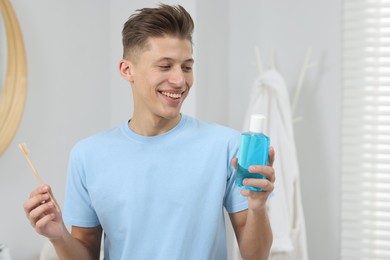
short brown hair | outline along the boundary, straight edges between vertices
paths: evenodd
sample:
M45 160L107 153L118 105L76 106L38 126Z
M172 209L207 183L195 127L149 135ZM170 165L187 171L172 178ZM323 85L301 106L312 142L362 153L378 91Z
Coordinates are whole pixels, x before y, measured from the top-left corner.
M149 37L158 37L171 36L189 40L192 45L192 35L194 28L194 23L189 13L180 5L171 5L161 4L156 8L145 8L136 10L136 13L130 16L126 23L124 25L122 32L123 58L131 58L146 47L147 41Z

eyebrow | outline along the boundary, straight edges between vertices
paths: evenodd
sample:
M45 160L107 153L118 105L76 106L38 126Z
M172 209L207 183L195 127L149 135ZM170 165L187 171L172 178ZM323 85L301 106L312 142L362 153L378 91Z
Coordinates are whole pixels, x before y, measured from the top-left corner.
M175 60L169 57L164 57L159 59L155 62L157 63L165 61L175 61ZM189 62L193 64L194 63L194 59L192 58L190 58L184 61L184 63L185 63Z

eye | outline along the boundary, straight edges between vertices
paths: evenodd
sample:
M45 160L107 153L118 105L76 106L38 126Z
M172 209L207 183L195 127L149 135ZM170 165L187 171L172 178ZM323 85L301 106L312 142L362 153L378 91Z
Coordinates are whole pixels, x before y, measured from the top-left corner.
M165 71L170 69L171 67L171 65L161 65L157 66L162 70Z
M182 68L184 72L191 72L192 70L192 66L183 66Z

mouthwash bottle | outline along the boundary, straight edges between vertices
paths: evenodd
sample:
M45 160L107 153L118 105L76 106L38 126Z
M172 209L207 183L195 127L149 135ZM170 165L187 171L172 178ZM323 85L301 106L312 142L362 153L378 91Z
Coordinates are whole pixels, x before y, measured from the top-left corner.
M269 137L264 134L263 130L265 122L265 116L258 114L252 114L250 120L249 132L242 133L241 136L240 147L238 153L238 162L236 174L236 178L235 182L237 186L247 189L255 191L262 191L262 189L260 188L249 186L243 186L243 179L250 178L267 178L264 176L256 173L252 173L248 172L248 167L252 165L268 165L268 155L269 151L270 141Z

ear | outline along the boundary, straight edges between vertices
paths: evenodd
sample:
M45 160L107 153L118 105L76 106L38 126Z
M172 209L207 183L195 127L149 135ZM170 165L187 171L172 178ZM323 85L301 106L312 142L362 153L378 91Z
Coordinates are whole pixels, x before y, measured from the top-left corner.
M119 64L119 69L120 73L124 79L130 82L131 83L133 83L133 74L134 70L133 69L133 65L130 61L123 59L122 59Z

